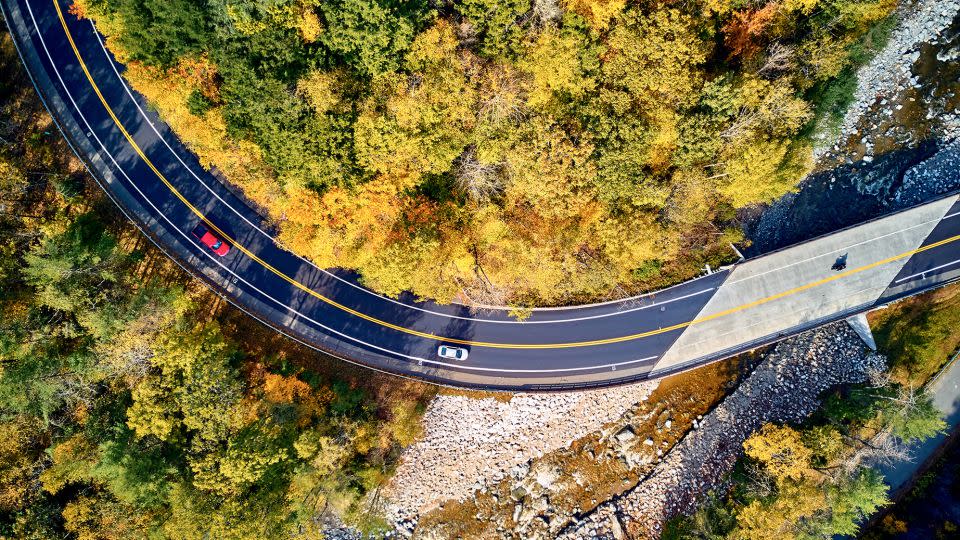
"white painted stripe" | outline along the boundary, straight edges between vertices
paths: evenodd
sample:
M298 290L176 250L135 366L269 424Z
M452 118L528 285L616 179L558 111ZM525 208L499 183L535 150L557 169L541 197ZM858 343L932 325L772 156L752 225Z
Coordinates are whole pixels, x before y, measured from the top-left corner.
M375 345L343 333L327 326L300 312L269 295L220 262L217 258L198 246L199 251L212 262L254 290L283 308L327 331L346 339L391 355L423 363L454 369L510 373L557 373L609 368L656 359L656 356L617 363L568 368L537 370L486 368L461 364L448 363L410 355ZM178 227L162 212L154 204L130 178L98 136L82 113L52 58L31 8L30 3L25 2L34 27L50 63L67 96L86 126L87 130L120 173L154 210L160 216L181 236L194 246L198 244ZM234 289L232 280L225 280L222 285L227 289Z
M410 304L377 293L364 287L342 278L294 252L287 249L272 236L247 218L238 210L225 200L190 168L161 134L155 125L140 105L128 84L119 72L92 20L90 24L111 68L142 117L170 152L197 181L216 198L244 221L276 245L321 272L349 286L380 299L415 310L447 318L502 324L540 324L577 321L618 315L649 307L621 310L600 315L549 321L529 321L499 320L471 317L464 317L435 311ZM619 303L628 304L656 294L662 294L662 290L655 292L623 299L575 306L552 308L531 308L535 311L543 311L569 309L579 309ZM508 311L515 308L507 306L499 306L484 305L476 307L489 310ZM454 300L453 304L470 307ZM694 294L699 294L715 289L708 289ZM688 298L694 295L690 295L682 298Z
M898 283L912 279L919 276L923 276L932 272L948 267L955 265L960 263L960 259L958 259L932 268L931 268L922 272L917 273L895 280L894 283Z
M727 281L726 284L733 284L745 281L771 273L786 269L797 265L821 258L830 256L847 251L851 248L862 245L874 242L890 236L898 235L909 230L927 225L931 223L938 223L946 219L960 214L960 212L947 216L918 223L905 228L858 242L827 252L811 257L793 262L789 264L747 276L739 279ZM763 258L753 260L755 261L760 260Z

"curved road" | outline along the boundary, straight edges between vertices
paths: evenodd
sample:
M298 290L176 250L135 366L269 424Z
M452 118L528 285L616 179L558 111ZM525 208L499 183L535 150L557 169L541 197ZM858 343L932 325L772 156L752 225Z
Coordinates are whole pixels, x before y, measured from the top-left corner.
M250 315L296 339L341 358L376 369L450 385L511 390L567 389L622 383L670 373L722 358L960 277L960 209L954 196L760 257L650 295L618 302L535 311L526 322L516 322L500 309L477 316L462 306L386 298L359 286L351 274L321 269L276 245L261 216L205 169L122 78L123 67L114 61L91 23L68 14L68 0L0 0L11 33L34 83L65 137L106 191L134 223L170 256ZM190 231L202 221L235 246L226 257L219 258L192 238ZM469 361L445 361L435 354L441 342L469 348ZM847 255L848 268L840 272L829 269L836 257Z

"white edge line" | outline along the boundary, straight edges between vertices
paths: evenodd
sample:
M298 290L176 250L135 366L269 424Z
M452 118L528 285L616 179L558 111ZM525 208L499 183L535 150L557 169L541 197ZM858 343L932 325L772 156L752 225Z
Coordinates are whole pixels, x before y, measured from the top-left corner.
M417 361L450 368L468 370L513 373L547 373L577 371L609 368L656 359L656 356L609 364L561 369L543 369L545 370L485 368L460 364L452 364L409 355L368 343L328 327L277 300L250 283L217 260L204 250L200 250L206 257L232 275L262 295L286 309L328 331L357 343L394 355ZM158 214L174 228L180 235L188 240L191 245L196 245L180 228L173 224L165 214L158 209L130 178L108 150L87 121L64 81L45 43L29 2L26 2L34 27L52 67L72 104L91 134L113 163L117 169ZM228 281L224 287L233 289L233 284Z
M915 224L905 228L896 230L883 235L874 237L827 252L817 255L776 268L734 280L730 280L726 284L733 284L742 282L774 272L779 271L820 258L844 251L848 250L853 247L877 241L887 237L896 235L934 222L938 223L944 220L955 216L960 215L960 211L953 214ZM900 214L893 214L879 219L885 220ZM933 204L939 201L932 201L914 209L921 208L927 204ZM869 224L867 224L857 225L850 231ZM787 248L789 250L794 248Z
M600 315L568 319L544 321L505 321L452 315L423 308L379 294L367 288L346 280L327 270L318 266L308 259L283 247L276 239L250 220L223 198L200 177L194 171L169 144L140 105L127 82L119 72L116 64L106 47L92 19L89 21L95 36L103 51L109 64L129 97L146 122L170 152L196 180L216 198L249 225L255 229L277 246L291 254L323 273L347 285L377 298L412 309L448 318L494 323L521 324L549 323L575 321L612 316L633 311L639 308L618 311ZM658 294L672 287L628 298L603 302L570 306L531 308L535 311L562 310L573 310L619 303L625 304L639 299ZM514 309L507 306L480 305L479 308L506 311ZM453 304L469 308L469 305L453 301ZM644 307L651 307L668 303L664 302ZM680 284L692 282L703 275ZM687 295L683 299L694 295Z
M960 263L960 259L958 259L932 268L931 268L922 272L920 272L898 279L894 281L894 284L909 280L918 276L922 276L929 273Z

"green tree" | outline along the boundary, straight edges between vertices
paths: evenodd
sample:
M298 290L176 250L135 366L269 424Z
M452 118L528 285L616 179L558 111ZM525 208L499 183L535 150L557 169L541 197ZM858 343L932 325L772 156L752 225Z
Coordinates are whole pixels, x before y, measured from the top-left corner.
M461 0L456 3L456 9L471 26L471 30L478 42L478 50L482 55L493 58L510 58L519 52L524 34L520 17L530 10L530 2L522 0Z
M807 524L806 530L812 535L826 537L839 535L854 536L859 532L860 524L880 508L890 503L887 495L888 487L879 473L872 468L864 468L836 485L830 485L827 490L827 510L821 518Z
M898 396L884 400L884 406L880 414L882 423L887 425L893 435L906 442L921 441L928 439L944 431L947 425L943 418L943 414L933 403L932 397L926 392L914 392L912 388L899 387Z
M102 286L106 283L113 284L120 279L118 271L125 262L125 255L118 251L115 239L96 218L92 213L87 213L70 222L62 233L50 236L24 257L27 265L23 272L26 282L36 289L39 301L47 307L64 312L79 312L94 308L108 298L107 294L112 288Z
M79 3L82 13L92 9L108 13L117 20L107 23L122 25L123 32L117 34L115 44L126 58L167 66L172 65L179 57L201 52L209 41L210 33L209 13L204 7L205 3L197 0L90 0Z
M404 2L392 0L333 0L319 3L320 10L323 16L324 28L319 37L319 41L347 65L365 77L374 77L396 70L400 67L403 55L413 42L416 32L424 21L427 11L426 3L419 0Z

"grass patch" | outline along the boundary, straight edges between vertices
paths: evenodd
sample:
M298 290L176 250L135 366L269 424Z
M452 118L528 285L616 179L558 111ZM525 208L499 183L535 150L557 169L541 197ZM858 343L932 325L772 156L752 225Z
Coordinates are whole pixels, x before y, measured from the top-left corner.
M848 108L852 103L857 84L856 68L847 67L835 77L817 85L811 91L810 99L814 104L817 118L812 133L817 134L824 134L834 137L839 135L840 126Z
M904 384L921 385L934 376L960 347L960 285L953 285L898 302L887 309L871 313L869 319L880 351L889 358L890 370L895 380Z
M875 25L865 34L858 40L853 43L850 48L850 60L853 65L858 67L864 65L873 59L886 45L889 40L898 21L897 12L893 12Z
M838 75L811 88L807 96L808 101L814 104L817 117L810 135L825 134L835 137L839 134L840 125L849 107L853 101L858 81L856 73L858 69L872 60L886 45L898 21L897 13L894 12L874 25L869 31L851 45L848 51L848 65Z

